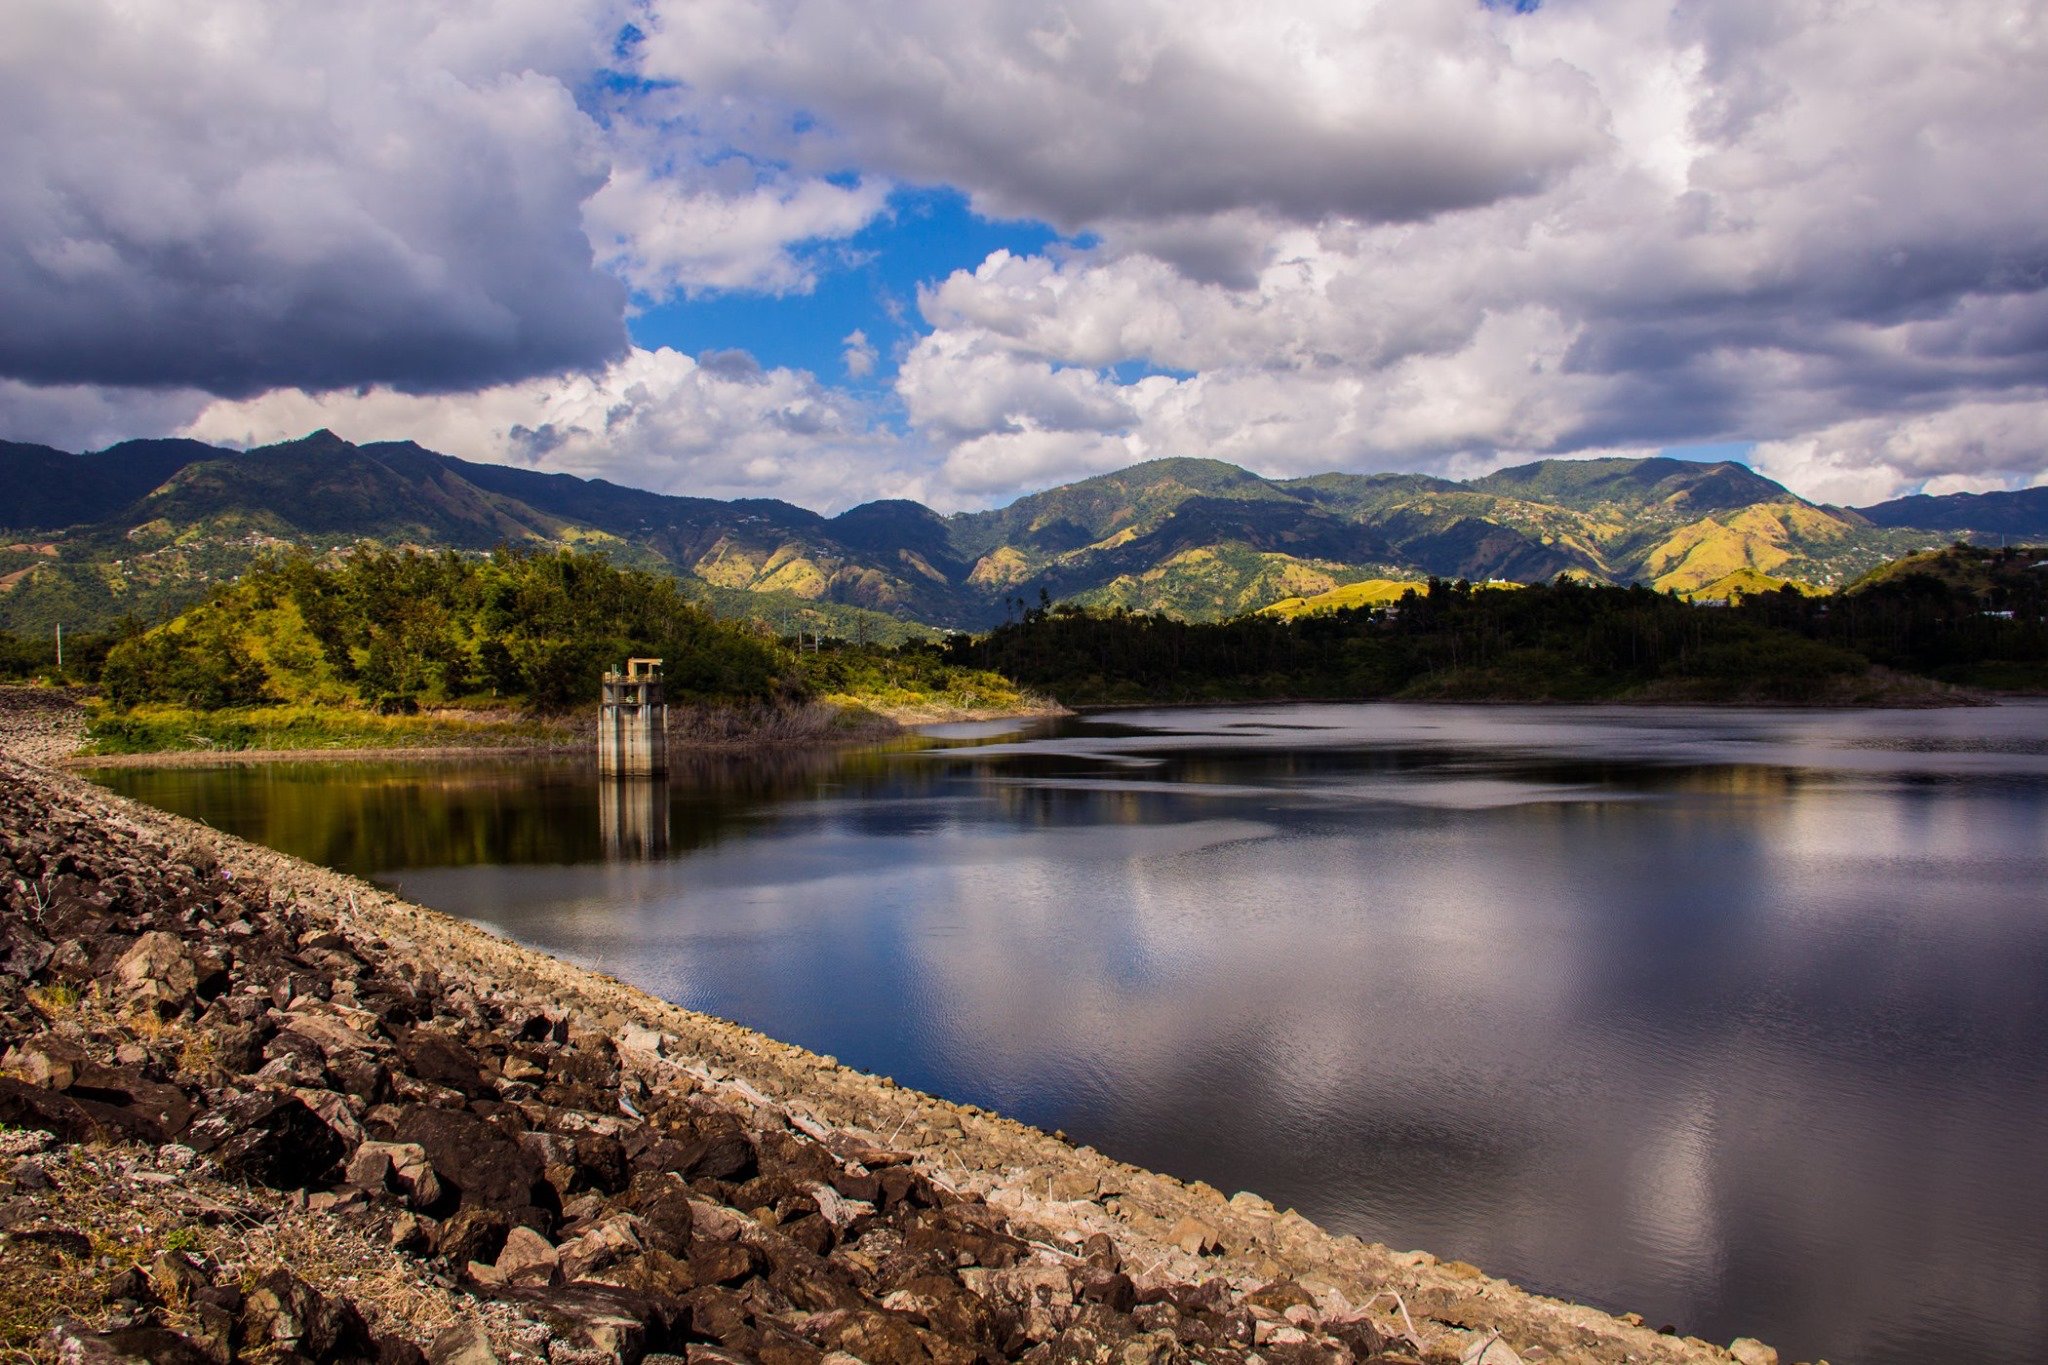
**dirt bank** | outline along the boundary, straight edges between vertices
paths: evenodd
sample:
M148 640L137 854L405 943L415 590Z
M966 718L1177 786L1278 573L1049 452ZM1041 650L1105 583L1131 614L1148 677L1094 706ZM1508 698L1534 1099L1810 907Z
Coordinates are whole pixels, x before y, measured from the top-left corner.
M1470 1267L1329 1235L1295 1213L1123 1165L989 1113L916 1093L535 953L356 881L135 804L18 757L0 757L0 1123L0 1223L9 1239L0 1313L6 1348L48 1358L462 1360L635 1360L655 1351L699 1361L966 1365L975 1360L1387 1362L1728 1362L1725 1350L1517 1290ZM49 716L0 716L0 743L46 753Z

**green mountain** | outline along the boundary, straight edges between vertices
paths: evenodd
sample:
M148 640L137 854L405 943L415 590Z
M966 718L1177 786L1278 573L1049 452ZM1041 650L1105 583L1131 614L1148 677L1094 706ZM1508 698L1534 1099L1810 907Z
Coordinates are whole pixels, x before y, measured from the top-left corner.
M477 551L497 545L599 548L623 565L672 571L723 612L755 614L782 627L891 640L925 627L982 629L1046 598L1213 620L1375 579L1549 580L1559 575L1696 592L1724 582L1788 580L1827 589L1927 542L1923 531L1808 502L1738 464L1618 459L1537 462L1463 483L1401 473L1272 480L1220 461L1170 457L1033 494L995 510L944 516L905 500L869 503L830 518L776 499L726 501L655 494L602 481L453 459L405 441L355 445L323 430L296 441L240 452L189 441L132 442L86 455L0 442L0 519L15 543L0 546L0 625L17 630L104 627L127 615L149 620L182 607L281 543L326 553L359 543Z

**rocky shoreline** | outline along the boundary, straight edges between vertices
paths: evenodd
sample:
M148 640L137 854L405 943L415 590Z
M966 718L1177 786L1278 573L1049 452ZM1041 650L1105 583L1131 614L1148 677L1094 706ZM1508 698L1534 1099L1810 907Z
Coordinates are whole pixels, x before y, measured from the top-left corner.
M122 799L45 765L64 749L62 717L15 705L0 716L0 1225L10 1270L0 1288L0 1340L11 1355L49 1360L766 1361L771 1365L1229 1361L1510 1365L1517 1361L1768 1362L1776 1355L1746 1339L1731 1350L1515 1289L1468 1266L1331 1236L1294 1212L1124 1165L991 1113L925 1096L525 949L356 881Z

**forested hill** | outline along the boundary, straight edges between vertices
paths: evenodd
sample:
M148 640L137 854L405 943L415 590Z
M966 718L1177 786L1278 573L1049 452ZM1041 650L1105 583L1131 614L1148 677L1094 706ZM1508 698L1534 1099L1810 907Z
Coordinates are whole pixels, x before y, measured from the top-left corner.
M1564 572L1591 582L1636 582L1708 596L1769 580L1837 587L1893 557L1970 532L1973 519L2006 536L2043 510L2020 494L1886 504L1868 513L1815 506L1742 466L1659 459L1548 460L1461 483L1403 474L1268 479L1219 461L1173 457L1044 491L992 511L943 516L913 502L873 502L830 518L775 499L729 501L649 493L597 480L459 460L407 442L352 444L327 432L244 452L180 440L129 442L86 455L0 442L0 626L25 631L104 629L120 619L163 620L281 545L322 551L359 543L482 551L498 545L602 550L620 564L672 572L725 611L876 639L896 621L980 630L1044 598L1213 620L1375 579L1549 580ZM1932 537L1913 520L1921 503L1941 533Z
M1790 588L1740 597L1728 606L1700 606L1644 588L1586 584L1565 578L1512 591L1488 591L1441 580L1357 607L1292 616L1262 614L1206 623L1066 607L1036 608L978 639L956 638L948 648L952 662L993 670L1072 704L1285 698L1860 703L1941 700L1943 685L2048 694L2048 549L1959 547L1923 554L1886 566L1838 595L1815 597Z

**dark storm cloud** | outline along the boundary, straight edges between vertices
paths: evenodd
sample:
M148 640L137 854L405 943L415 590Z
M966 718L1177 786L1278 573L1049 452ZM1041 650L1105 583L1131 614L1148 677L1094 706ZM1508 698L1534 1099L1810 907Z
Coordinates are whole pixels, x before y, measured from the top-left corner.
M1165 4L1101 0L1045 8L919 0L882 11L846 0L800 5L723 0L655 6L663 22L644 45L649 69L700 93L702 118L727 117L734 135L802 157L841 158L903 178L962 186L993 213L1041 218L1075 231L1109 222L1157 223L1249 209L1309 223L1335 213L1372 221L1409 221L1542 189L1600 146L1600 109L1589 83L1562 62L1518 62L1495 34L1496 15L1427 0L1384 0L1368 7L1299 5L1284 15L1214 0ZM731 119L733 96L742 96L745 118ZM813 128L790 142L784 136L793 125Z
M0 69L0 375L39 384L185 386L237 397L284 385L316 389L379 383L416 391L454 390L599 363L624 352L624 286L596 268L581 225L582 203L606 178L591 127L563 83L591 63L592 17L510 5L488 32L432 8L371 3L331 14L243 2L127 7L70 0L28 0L12 9Z

